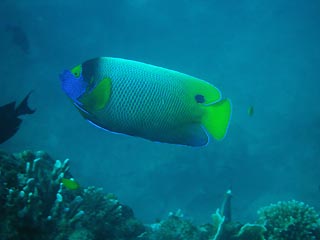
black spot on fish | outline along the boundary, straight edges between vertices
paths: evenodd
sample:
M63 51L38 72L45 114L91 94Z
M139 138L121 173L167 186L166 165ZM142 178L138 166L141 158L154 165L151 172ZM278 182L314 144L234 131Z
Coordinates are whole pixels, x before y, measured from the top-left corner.
M205 101L205 99L203 95L197 94L195 97L196 102L199 103L204 103Z

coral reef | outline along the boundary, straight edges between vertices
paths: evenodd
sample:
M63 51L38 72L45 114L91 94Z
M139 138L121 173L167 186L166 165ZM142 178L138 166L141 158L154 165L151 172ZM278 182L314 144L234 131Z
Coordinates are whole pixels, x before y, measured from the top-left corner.
M320 239L320 219L318 214L313 208L306 204L298 201L293 200L285 202L280 202L261 208L258 212L259 218L258 222L265 225L266 229L267 229L266 234L267 239L272 240L315 240Z
M228 190L222 203L221 210L219 208L212 216L212 223L196 227L189 221L184 218L180 211L175 214L171 214L168 218L156 224L151 225L152 234L149 234L147 239L154 240L185 239L191 239L225 240L316 240L320 239L320 220L319 216L313 208L302 202L292 201L286 202L282 202L261 208L258 212L259 218L256 223L248 223L244 224L237 222L231 220L231 191Z
M81 239L85 240L106 239L118 240L119 239L136 239L144 230L143 224L134 218L133 211L128 207L119 203L116 197L112 194L104 194L102 190L94 187L81 188L74 190L70 190L63 186L61 182L62 178L71 178L72 176L69 170L69 160L61 161L57 160L55 161L44 152L40 151L34 153L30 151L24 151L24 152L12 155L2 152L0 154L0 181L1 185L0 196L0 239L4 240L23 239L44 239L48 240Z
M198 226L194 225L191 220L184 217L181 210L169 214L167 218L153 224L145 225L135 218L132 209L120 203L114 194L105 194L102 189L94 187L82 188L77 182L73 180L69 165L69 159L62 161L53 159L46 153L42 151L32 152L27 150L17 154L10 154L0 151L0 240L29 240L33 239L44 240L146 240L316 240L320 239L320 218L316 211L311 207L304 203L296 201L280 202L261 208L258 212L258 220L254 223L241 223L233 221L231 211L231 190L227 191L221 205L212 216L212 223Z
M201 226L196 226L189 220L184 218L180 209L173 213L171 212L167 218L157 223L152 224L149 226L149 230L146 235L148 240L170 240L168 239L183 240L187 239L190 240L205 240L209 239L210 234L212 230L212 226L208 224Z
M221 206L221 210L218 208L214 214L212 214L212 235L210 240L264 240L264 233L266 230L264 225L258 224L252 224L248 223L244 224L232 221L231 207L231 203L232 193L230 188L225 194L225 196Z

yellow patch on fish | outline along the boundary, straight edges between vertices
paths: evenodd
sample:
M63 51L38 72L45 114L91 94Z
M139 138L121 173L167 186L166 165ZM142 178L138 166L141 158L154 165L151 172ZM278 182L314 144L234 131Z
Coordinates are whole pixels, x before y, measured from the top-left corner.
M80 102L83 104L83 108L85 109L89 109L95 111L97 111L103 109L106 105L110 97L111 91L111 79L109 78L104 78L103 80L99 82L95 88L90 92L86 94L80 98ZM91 82L93 81L92 79Z
M71 70L71 72L75 77L79 77L81 75L82 69L82 65L80 64L78 65Z

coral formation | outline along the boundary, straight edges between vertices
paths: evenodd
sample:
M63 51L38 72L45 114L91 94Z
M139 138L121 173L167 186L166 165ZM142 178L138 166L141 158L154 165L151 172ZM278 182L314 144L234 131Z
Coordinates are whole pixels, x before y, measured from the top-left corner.
M234 239L243 240L264 240L264 233L266 230L266 228L261 224L251 224L247 223L241 227L238 233L235 237Z
M231 190L228 190L226 194L223 202L221 208L223 210L217 209L216 212L212 216L212 235L210 240L264 240L264 232L266 231L265 227L261 224L253 224L247 223L243 225L237 222L231 221Z
M133 211L127 206L120 203L114 194L105 194L102 189L94 187L82 188L77 182L73 180L69 165L69 159L62 161L53 159L46 153L42 151L32 152L27 150L17 154L10 154L0 151L0 240L14 240L18 239L25 240L33 239L42 240L125 240L195 240L320 240L320 217L313 208L304 203L296 201L282 202L261 208L258 212L259 220L252 224L248 223L244 224L231 220L231 190L227 191L221 207L212 214L212 223L197 226L184 217L181 210L174 213L170 213L168 217L154 224L144 225L134 217Z
M60 179L73 177L69 171L69 160L61 161L58 160L54 161L49 155L42 151L35 152L27 151L18 154L10 155L3 152L0 153L0 184L1 182L0 209L1 213L0 220L0 239L4 240L19 239L51 239L55 240L74 239L110 239L114 240L121 239L136 239L144 230L143 224L134 218L133 211L128 207L119 203L119 202L113 194L104 194L102 190L94 187L82 188L75 190L69 190L63 186Z
M280 202L261 208L258 212L259 218L258 222L265 224L266 230L266 236L268 240L315 240L320 239L320 219L318 214L313 208L306 204L298 201L293 200L285 202Z
M191 221L183 217L181 210L180 209L175 213L170 212L168 218L163 220L158 223L153 224L149 226L149 230L147 234L147 238L145 239L152 240L170 240L168 239L183 240L187 239L190 240L207 240L209 237L212 230L212 226L208 225L204 225L199 227L194 225Z
M213 228L214 235L212 239L212 240L216 240L220 239L222 234L223 234L223 229L222 229L225 223L225 217L222 211L221 212L218 208L214 214L212 214L212 218Z

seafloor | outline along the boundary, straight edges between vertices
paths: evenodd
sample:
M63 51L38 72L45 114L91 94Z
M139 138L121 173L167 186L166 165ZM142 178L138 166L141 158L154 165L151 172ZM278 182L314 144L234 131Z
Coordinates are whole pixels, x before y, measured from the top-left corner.
M103 240L131 240L135 239L146 240L260 240L264 239L283 240L315 240L320 239L320 221L319 214L310 206L302 202L295 201L279 202L259 209L256 221L251 223L243 223L232 221L231 190L227 191L221 206L213 206L212 213L212 222L196 226L190 219L184 217L181 209L169 214L167 218L159 220L152 224L145 224L135 217L132 209L128 206L122 204L114 194L106 192L93 186L84 188L76 185L70 185L63 179L72 179L72 171L70 170L69 159L62 161L52 159L45 151L25 151L18 153L12 154L2 151L0 155L0 240L7 240L43 240Z

